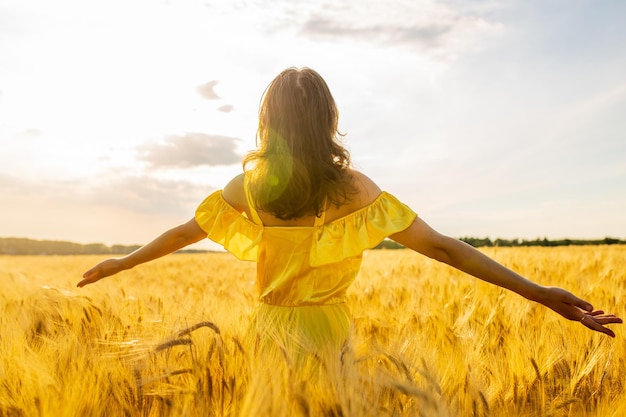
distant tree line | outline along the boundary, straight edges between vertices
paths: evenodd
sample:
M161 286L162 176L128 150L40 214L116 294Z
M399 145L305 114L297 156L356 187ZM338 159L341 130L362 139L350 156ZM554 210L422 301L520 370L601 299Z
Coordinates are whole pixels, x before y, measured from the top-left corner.
M626 240L621 240L616 238L606 237L602 239L591 240L569 239L548 240L547 238L531 240L524 240L515 239L511 240L503 239L499 239L492 240L488 238L484 238L462 237L461 240L475 247L508 247L531 246L551 247L560 246L572 246L595 245L605 245L626 244Z
M127 254L132 252L140 247L140 245L119 245L119 244L108 246L101 243L82 244L65 241L35 240L23 238L0 238L0 254L9 255L68 255L91 254ZM206 252L202 250L189 249L180 251L188 253L193 252Z
M461 237L459 240L463 241L474 247L511 247L534 246L550 247L563 246L601 245L626 244L626 240L621 240L616 238L606 237L602 239L592 240L568 239L548 240L547 238L531 240L519 239L514 239L510 240L497 238L493 241L489 238ZM376 249L399 249L404 248L404 246L390 239L386 239L376 246Z
M0 238L0 254L19 255L63 255L86 254L128 254L141 246L133 245L129 246L121 245L116 245L108 246L101 243L82 244L65 241L37 240L22 238Z

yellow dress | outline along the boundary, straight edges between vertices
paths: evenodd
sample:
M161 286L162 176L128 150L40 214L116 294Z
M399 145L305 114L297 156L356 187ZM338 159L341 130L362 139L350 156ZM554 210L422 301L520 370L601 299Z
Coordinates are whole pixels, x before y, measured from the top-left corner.
M275 373L278 368L274 361L283 362L283 367L293 374L294 370L302 377L301 369L323 369L328 373L339 365L341 349L349 338L351 322L346 300L346 291L358 274L364 250L375 246L388 236L405 229L415 220L417 214L390 194L384 191L370 204L344 217L325 223L323 214L311 227L286 227L264 226L251 203L252 219L238 212L223 199L221 191L216 191L204 200L196 210L196 220L210 239L220 244L239 259L257 262L257 284L260 303L251 322L251 336L254 355ZM309 372L306 377L309 382L316 378ZM310 366L311 361L323 366Z

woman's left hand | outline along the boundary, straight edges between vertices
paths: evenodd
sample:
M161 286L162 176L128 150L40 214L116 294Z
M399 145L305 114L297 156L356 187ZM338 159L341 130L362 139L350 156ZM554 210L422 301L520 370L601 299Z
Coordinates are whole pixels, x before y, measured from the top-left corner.
M83 278L77 285L77 287L83 287L86 285L94 283L104 278L115 274L122 271L126 268L120 258L112 258L101 262L83 274Z

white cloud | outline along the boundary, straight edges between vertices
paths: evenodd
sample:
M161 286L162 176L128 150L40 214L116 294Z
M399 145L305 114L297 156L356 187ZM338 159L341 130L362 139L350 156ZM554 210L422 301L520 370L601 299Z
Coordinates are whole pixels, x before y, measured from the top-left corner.
M301 35L310 37L336 41L343 39L351 39L366 42L371 42L386 46L391 45L406 46L418 52L431 51L449 48L456 37L471 35L471 31L478 31L488 27L498 26L479 18L455 15L451 11L437 18L422 17L415 18L422 15L419 10L407 10L405 16L411 16L411 18L391 19L384 14L380 14L375 10L368 11L366 15L372 17L361 20L347 19L341 14L312 15L303 25L300 31Z
M309 6L284 10L290 19L280 20L267 30L277 32L291 28L300 36L329 42L354 41L384 48L391 46L404 48L415 53L424 54L438 60L449 60L469 52L481 39L481 35L491 35L500 31L502 24L435 0L411 0L388 2L369 0L354 1L346 0L332 3L300 2Z
M227 104L227 105L220 106L217 110L221 112L228 113L233 111L234 110L234 106L232 105Z
M42 135L42 131L40 129L34 128L28 128L18 132L16 136L21 139L32 139L40 137Z
M89 203L118 207L130 212L150 214L159 214L166 215L177 214L183 216L188 214L191 216L196 205L212 190L205 186L201 186L190 181L182 180L166 180L153 176L137 175L135 176L124 176L111 180L104 181L98 184L85 196L84 200Z
M241 162L241 156L237 152L237 145L239 139L225 136L191 132L183 135L170 135L165 137L162 142L146 144L137 147L139 154L139 160L147 162L154 168L186 168L200 166L215 166L235 164Z
M221 98L215 91L215 87L218 82L214 80L198 86L196 90L202 97L208 100L216 100Z
M214 14L224 15L225 19L236 17L240 28L250 27L256 28L259 38L307 39L317 42L331 43L335 46L343 42L360 42L377 48L400 47L416 53L427 54L438 60L449 60L468 52L480 42L482 36L499 32L503 25L489 18L494 6L470 7L434 0L397 0L384 2L377 0L341 0L329 1L309 0L268 2L255 0L232 2L210 2L205 5ZM264 49L263 44L258 44L259 48Z

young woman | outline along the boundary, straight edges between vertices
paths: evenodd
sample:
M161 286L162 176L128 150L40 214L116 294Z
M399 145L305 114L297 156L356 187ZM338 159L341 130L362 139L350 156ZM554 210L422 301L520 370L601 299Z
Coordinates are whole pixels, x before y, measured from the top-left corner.
M243 173L202 202L191 220L166 232L138 250L121 258L105 260L85 273L79 287L94 283L104 278L175 251L207 237L221 244L238 258L257 262L257 281L260 303L253 320L253 331L256 335L255 349L268 353L279 352L292 365L304 361L308 354L330 367L350 334L350 315L345 303L345 293L359 271L362 253L388 237L409 248L486 281L515 292L591 329L615 337L614 332L605 325L622 322L621 318L593 309L591 304L563 289L538 285L499 264L463 242L440 234L430 227L409 208L381 189L368 177L350 168L349 154L338 142L338 112L333 98L322 76L310 69L289 68L278 75L267 88L260 109L257 141L259 148L245 157Z

